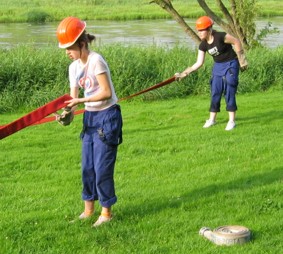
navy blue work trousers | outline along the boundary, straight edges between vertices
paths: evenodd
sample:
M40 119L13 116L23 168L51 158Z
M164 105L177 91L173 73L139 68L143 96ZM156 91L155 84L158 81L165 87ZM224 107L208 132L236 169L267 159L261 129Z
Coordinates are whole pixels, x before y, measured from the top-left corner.
M82 195L82 199L90 201L99 200L102 207L110 207L118 201L115 193L114 178L114 168L116 160L118 146L122 141L122 119L120 107L119 105L113 105L113 106L104 110L95 112L85 111L83 119L83 130L81 134L82 144L82 180L83 186Z
M222 95L224 95L226 104L226 110L231 112L235 112L237 110L236 95L238 85L239 67L239 63L237 59L222 63L216 63L215 61L212 72L212 77L210 82L211 94L211 102L209 112L220 112L221 100Z

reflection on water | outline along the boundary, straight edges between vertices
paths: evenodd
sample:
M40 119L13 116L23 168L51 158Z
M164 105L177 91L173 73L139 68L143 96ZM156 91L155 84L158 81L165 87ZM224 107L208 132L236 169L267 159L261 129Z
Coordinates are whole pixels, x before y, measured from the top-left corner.
M198 47L174 20L140 20L136 21L87 21L87 31L96 35L98 44L121 43L125 45L153 45L171 47L172 45L179 44L193 48ZM19 44L32 44L41 47L51 44L57 45L56 34L55 34L58 23L57 22L38 25L33 25L25 23L0 24L0 48L9 48ZM276 47L283 44L283 39L282 35L283 31L283 17L275 17L268 19L262 19L256 22L258 31L267 25L270 20L273 26L278 28L281 33L268 35L264 42L268 47ZM190 26L194 27L195 20L187 20L187 22Z

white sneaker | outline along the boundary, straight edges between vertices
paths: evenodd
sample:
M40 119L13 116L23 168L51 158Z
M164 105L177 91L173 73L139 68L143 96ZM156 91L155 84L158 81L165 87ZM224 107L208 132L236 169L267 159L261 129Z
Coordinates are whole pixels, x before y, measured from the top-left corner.
M203 128L208 128L216 124L216 122L209 119L208 121L207 119L204 125Z
M100 215L97 221L91 226L96 227L97 227L112 220L112 216L110 217L106 217L102 215Z
M235 128L236 124L234 121L228 121L228 122L225 129L227 131L229 131Z

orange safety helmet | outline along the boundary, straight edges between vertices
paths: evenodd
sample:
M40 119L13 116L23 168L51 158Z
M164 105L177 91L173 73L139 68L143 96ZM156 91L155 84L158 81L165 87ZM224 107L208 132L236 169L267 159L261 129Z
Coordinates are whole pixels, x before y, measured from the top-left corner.
M214 22L213 21L210 17L206 16L201 16L203 17L198 18L196 22L196 29L199 30L203 30L207 29L212 26Z
M63 19L59 25L56 33L59 43L59 47L62 48L66 48L72 46L83 32L84 31L86 27L86 23L75 17L68 17L64 19Z

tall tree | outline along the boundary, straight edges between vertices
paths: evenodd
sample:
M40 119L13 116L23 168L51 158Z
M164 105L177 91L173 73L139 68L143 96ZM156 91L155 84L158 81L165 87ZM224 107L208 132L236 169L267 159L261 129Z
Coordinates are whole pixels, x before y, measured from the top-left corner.
M255 38L256 24L255 26L256 8L256 0L229 0L230 5L228 9L222 0L216 0L217 5L219 9L222 14L221 16L215 13L208 5L205 0L197 0L199 5L205 12L209 16L213 19L215 23L219 25L224 31L238 38L241 42L245 49L249 49L256 42ZM155 3L169 13L181 26L184 30L195 42L199 43L200 39L196 33L186 22L183 18L173 6L172 1L168 0L153 0L149 3Z

